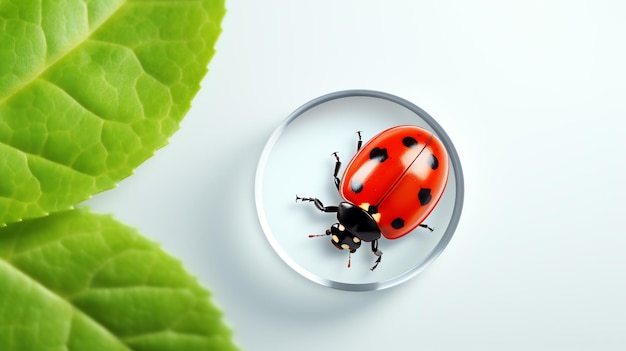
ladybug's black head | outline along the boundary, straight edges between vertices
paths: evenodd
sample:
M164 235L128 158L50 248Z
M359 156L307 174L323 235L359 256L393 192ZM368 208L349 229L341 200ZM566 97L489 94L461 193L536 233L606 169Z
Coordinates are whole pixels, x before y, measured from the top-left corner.
M348 250L353 253L361 246L361 242L360 238L356 236L345 228L342 224L338 223L334 223L331 227L329 231L327 229L327 235L331 235L331 241L334 246L338 249L343 250Z

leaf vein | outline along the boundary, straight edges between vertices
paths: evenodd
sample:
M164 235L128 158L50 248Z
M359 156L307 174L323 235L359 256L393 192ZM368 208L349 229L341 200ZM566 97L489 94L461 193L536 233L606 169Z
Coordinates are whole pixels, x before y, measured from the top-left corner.
M198 333L184 332L177 331L169 329L154 331L148 332L127 336L120 338L127 344L140 339L149 338L160 335L165 334L173 334L183 336L183 337L194 338L205 340L210 338L209 336Z
M48 58L48 63L42 66L39 70L35 70L29 77L25 78L22 84L18 84L3 97L0 97L0 105L3 104L46 73L51 68L55 66L60 61L65 58L68 54L76 49L95 33L105 23L110 19L115 17L115 16L124 6L128 4L128 1L124 2L121 2L117 8L103 21L86 32L85 35L77 38L74 43L68 45L66 49L59 53L56 57ZM39 9L41 12L42 8L40 3Z
M65 88L57 83L49 79L42 76L40 80L45 82L51 85L68 97L86 111L92 115L102 120L109 122L113 122L122 123L120 122L108 119L94 111L84 104L77 98L72 94Z
M55 240L47 242L36 244L38 245L33 245L27 249L19 251L11 250L11 259L7 259L7 261L11 262L13 257L17 258L23 255L26 255L35 251L38 251L47 247L52 246L61 245L63 248L63 239L59 240ZM81 234L76 234L71 238L82 237L80 236L91 237L92 233L85 233ZM20 240L20 238L23 236L17 235L15 236L19 239L13 241L14 243ZM118 253L118 255L124 253L124 252L134 250L129 248L128 250L124 251ZM109 256L110 259L114 256ZM18 245L13 245L16 246Z
M149 1L133 0L129 0L128 5L136 6L147 5L151 6L160 5L176 5L182 3L200 3L203 1L201 0L174 0L176 1L169 0L157 1L159 0Z
M25 155L34 158L43 160L60 166L76 173L86 176L90 178L95 178L95 176L76 169L69 165L59 162L55 160L49 159L41 155L24 150L14 145L8 143L4 141L0 140L0 144L4 145L19 152L21 152ZM30 161L27 156L27 165L30 169ZM34 174L31 169L31 173L34 177Z
M125 49L132 53L135 60L140 67L144 74L145 74L157 81L164 86L168 87L169 86L153 74L147 70L146 71L145 65L139 57L136 52L136 47L132 47L117 43L100 39L96 39L90 38L88 41L91 43L110 46Z
M115 339L120 341L129 351L133 350L124 340L114 333L104 325L84 312L76 306L69 301L65 299L54 291L50 289L39 281L35 279L10 262L0 258L0 265L4 264L29 281L33 283L41 289L49 294L54 297L61 300L69 305L76 312L74 313L79 313L89 320L93 322L97 326L110 335Z

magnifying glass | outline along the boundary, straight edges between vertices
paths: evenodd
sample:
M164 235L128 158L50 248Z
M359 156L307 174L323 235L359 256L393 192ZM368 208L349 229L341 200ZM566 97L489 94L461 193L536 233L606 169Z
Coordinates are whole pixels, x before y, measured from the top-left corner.
M439 256L453 236L462 211L464 191L463 175L458 155L451 141L441 126L421 108L402 98L382 92L367 90L347 90L328 94L309 101L294 111L272 134L266 144L259 161L255 182L255 196L257 212L264 233L272 247L285 263L301 275L319 284L340 290L361 291L383 289L399 284L417 275ZM394 127L410 125L439 141L448 156L447 183L439 200L420 226L399 238L388 240L384 234L375 243L377 247L370 250L370 242L362 242L359 250L351 250L346 243L343 251L336 234L341 235L337 219L339 203L349 203L338 191L339 179L361 146L367 147L367 141L382 132ZM384 252L383 260L374 261L377 257L376 251ZM362 204L351 204L357 208ZM375 269L370 269L375 261Z

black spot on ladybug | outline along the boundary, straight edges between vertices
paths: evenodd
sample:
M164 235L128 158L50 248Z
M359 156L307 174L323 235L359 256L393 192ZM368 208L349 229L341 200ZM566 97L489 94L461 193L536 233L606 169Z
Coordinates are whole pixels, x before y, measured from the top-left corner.
M423 206L427 204L431 201L432 197L430 188L421 188L419 192L418 193L418 199L421 205Z
M395 229L401 229L405 224L404 220L401 218L396 218L391 222L391 226Z
M351 188L351 189L354 193L358 193L362 191L363 189L363 184L362 182L355 179L353 179L350 184Z
M369 158L373 160L375 160L374 159L380 162L383 162L388 159L388 153L386 148L382 148L376 147L370 151Z
M437 169L439 164L438 160L434 154L431 154L430 162L430 166L433 170Z
M410 148L417 145L418 143L416 139L412 137L408 136L406 137L404 137L402 141L403 145L409 148Z
M373 214L378 213L378 207L375 205L370 205L368 209L368 213Z

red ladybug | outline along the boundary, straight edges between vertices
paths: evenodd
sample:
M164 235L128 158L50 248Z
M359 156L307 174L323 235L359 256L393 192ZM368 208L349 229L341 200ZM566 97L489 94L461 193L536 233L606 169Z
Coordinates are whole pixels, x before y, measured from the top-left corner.
M357 147L357 152L346 168L341 180L337 177L341 164L339 157L334 153L336 160L334 174L335 184L344 200L337 206L326 206L317 198L295 196L297 200L313 202L320 211L337 213L338 222L332 225L325 234L308 236L331 236L331 242L336 248L354 253L360 246L362 241L371 242L371 250L378 257L371 270L375 269L381 261L382 252L378 248L378 239L382 236L388 239L397 239L407 234L418 226L434 231L430 227L422 223L435 207L442 195L446 186L448 177L448 156L445 148L439 139L429 131L416 126L406 125L390 128L378 134L362 147L360 131Z

